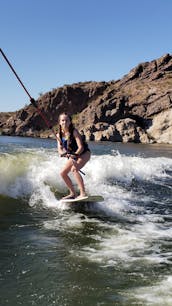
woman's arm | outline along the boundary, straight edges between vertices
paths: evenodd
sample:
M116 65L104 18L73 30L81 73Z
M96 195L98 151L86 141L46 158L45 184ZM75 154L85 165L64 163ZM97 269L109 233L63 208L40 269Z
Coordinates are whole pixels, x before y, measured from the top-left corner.
M77 155L83 154L82 153L84 149L82 138L78 130L76 128L73 133L73 135L75 138L78 148L75 153Z
M58 152L60 156L64 154L65 152L66 154L66 152L63 147L62 143L60 139L59 134L56 134L57 144L57 146Z

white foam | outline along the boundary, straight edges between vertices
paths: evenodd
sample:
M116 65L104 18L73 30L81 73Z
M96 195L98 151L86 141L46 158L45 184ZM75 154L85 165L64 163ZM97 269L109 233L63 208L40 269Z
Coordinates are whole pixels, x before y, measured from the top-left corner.
M129 183L134 179L145 180L153 180L157 178L169 176L168 175L165 170L172 170L172 160L167 158L147 158L127 156L118 154L114 156L110 155L92 156L90 160L83 169L86 174L84 178L87 193L92 194L97 194L101 195L105 198L105 202L99 205L99 209L103 209L110 214L117 212L130 210L134 197L133 193L126 190L119 186L118 181ZM42 202L43 205L48 207L57 205L57 201L51 189L56 189L59 193L67 192L66 187L59 174L61 168L65 162L65 159L58 157L58 154L54 151L50 151L26 150L26 152L12 155L1 156L0 171L0 193L15 197L30 196L30 205L34 205Z
M120 223L113 224L109 225L102 223L100 228L101 238L97 237L94 233L90 236L95 240L94 245L84 246L78 251L77 249L77 256L83 257L90 261L96 262L104 266L113 266L117 264L122 266L123 268L127 267L131 265L136 261L139 266L139 262L148 265L153 265L157 264L170 262L170 253L166 253L161 254L161 251L158 246L160 242L170 238L172 234L172 230L166 228L159 224L155 224L151 223L136 224L132 224L125 228L124 226L122 229ZM102 230L104 226L104 230Z
M157 284L153 285L151 285L151 289L148 285L148 287L140 287L131 291L130 291L128 295L130 296L132 295L144 303L144 305L153 305L160 306L164 305L167 306L171 306L172 304L172 276L168 276L161 281L157 282Z
M68 215L66 215L64 214L59 217L61 218L55 218L57 219L53 220L44 221L43 224L46 229L55 230L59 230L62 232L72 232L76 234L79 234L78 229L80 229L84 227L84 223L87 221L88 223L89 221L85 216L83 221L83 215L78 213L76 214L72 214L72 213Z
M123 156L118 154L117 156L111 156L107 155L99 156L93 156L88 164L88 170L92 177L93 181L105 181L111 178L114 179L128 182L132 180L133 178L143 180L150 180L154 178L165 177L169 177L165 170L172 170L172 159L166 158L160 157L162 158L146 158L131 156L132 157L127 156Z

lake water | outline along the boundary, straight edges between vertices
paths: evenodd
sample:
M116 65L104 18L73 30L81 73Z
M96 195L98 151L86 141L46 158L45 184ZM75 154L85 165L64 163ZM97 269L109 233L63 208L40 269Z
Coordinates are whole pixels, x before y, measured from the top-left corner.
M142 305L172 305L172 146L164 145L152 145L109 143L89 143L92 153L91 159L83 169L86 174L84 178L88 194L98 194L104 196L104 202L70 206L59 202L60 197L67 193L65 186L59 175L60 169L66 160L58 156L55 141L29 138L0 136L0 305L15 305L70 306L117 305L121 306Z

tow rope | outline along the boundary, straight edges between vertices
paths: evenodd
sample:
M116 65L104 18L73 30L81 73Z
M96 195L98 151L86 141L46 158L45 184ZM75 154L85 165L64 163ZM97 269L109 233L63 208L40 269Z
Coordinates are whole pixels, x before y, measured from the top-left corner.
M38 106L34 98L32 98L32 97L21 80L17 74L13 67L4 53L0 47L0 51L5 60L9 66L16 77L26 93L29 97L31 103L36 109L38 113L42 118L46 125L52 132L57 140L59 141L59 140L55 131L46 117L42 112ZM83 174L84 175L86 174L83 171L79 170L79 172Z
M57 140L57 136L55 132L50 123L45 116L41 111L38 106L34 98L33 99L23 83L19 77L11 64L2 50L1 48L0 51L5 60L8 64L11 69L21 85L25 91L28 96L29 96L31 104L35 107L37 111L44 121L49 129L52 131L56 138Z

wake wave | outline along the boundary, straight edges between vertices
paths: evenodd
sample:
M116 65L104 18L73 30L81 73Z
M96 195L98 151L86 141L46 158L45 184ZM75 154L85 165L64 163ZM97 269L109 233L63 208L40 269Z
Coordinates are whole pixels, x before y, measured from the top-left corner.
M41 203L46 206L57 206L57 198L66 192L66 188L59 174L61 168L65 162L65 159L60 158L56 152L50 151L46 151L26 150L25 152L21 152L10 154L2 154L0 157L0 194L6 195L15 198L20 198L29 197L29 204L34 205L38 203ZM125 201L131 198L131 193L124 189L120 184L131 184L133 180L146 181L155 181L161 179L167 179L172 177L172 159L159 157L157 158L132 157L118 154L116 156L108 155L97 156L93 155L91 159L84 168L86 175L84 178L87 192L91 194L100 194L108 201L114 199L117 201L123 199L125 206Z

